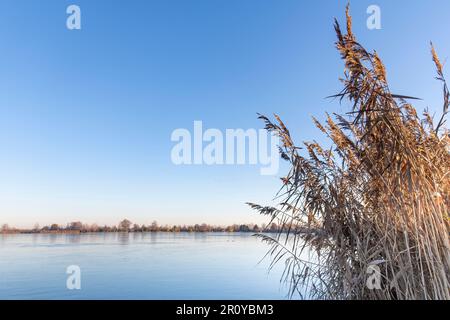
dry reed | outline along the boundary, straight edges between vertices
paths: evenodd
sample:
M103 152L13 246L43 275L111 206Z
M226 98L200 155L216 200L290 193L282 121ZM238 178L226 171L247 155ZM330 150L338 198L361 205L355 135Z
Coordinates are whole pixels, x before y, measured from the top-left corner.
M352 31L351 18L347 7L347 33L343 33L336 19L335 26L337 37L336 45L345 63L344 89L336 97L349 100L354 108L345 115L328 116L324 125L313 119L318 128L333 142L333 148L326 150L316 143L304 143L304 148L296 147L288 130L279 117L275 115L275 122L262 115L267 130L274 132L281 138L280 152L283 159L290 163L290 172L282 179L283 185L278 195L282 200L277 208L249 204L282 227L278 236L257 235L272 246L268 253L272 258L272 265L282 261L286 264L283 278L290 286L291 294L299 293L305 299L450 299L450 255L449 232L450 171L449 134L445 126L450 94L444 78L443 67L433 47L432 54L437 70L437 79L443 83L444 103L443 114L436 126L431 116L426 111L421 118L409 101L414 98L392 94L388 86L385 67L376 52L370 54L357 41ZM376 266L380 269L381 285L380 289L370 289L367 285L369 266ZM311 255L309 260L303 257L308 251Z

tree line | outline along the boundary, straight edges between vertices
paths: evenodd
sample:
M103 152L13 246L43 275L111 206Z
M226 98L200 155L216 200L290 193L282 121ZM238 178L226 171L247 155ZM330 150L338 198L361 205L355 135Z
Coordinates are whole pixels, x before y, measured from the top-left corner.
M102 232L106 233L111 232L198 232L202 233L209 232L248 232L252 233L271 232L278 232L279 226L275 223L259 226L256 224L235 224L227 226L220 226L210 225L205 223L201 224L187 225L160 225L155 221L148 225L141 225L134 223L127 219L124 219L117 224L119 225L109 226L105 225L101 226L94 224L85 224L79 221L69 223L65 226L61 226L57 224L48 225L41 227L37 224L31 229L24 229L12 228L7 224L1 225L0 233L83 233Z

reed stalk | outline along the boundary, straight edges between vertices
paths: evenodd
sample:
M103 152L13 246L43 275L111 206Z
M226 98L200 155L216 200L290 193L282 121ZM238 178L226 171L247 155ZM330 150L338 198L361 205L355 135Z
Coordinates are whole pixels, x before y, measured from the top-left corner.
M336 46L345 64L343 90L334 97L351 103L352 109L346 114L327 115L326 124L313 119L316 126L331 140L333 147L326 149L316 142L304 142L301 148L296 146L282 120L276 114L273 120L261 115L267 130L276 133L281 139L280 154L290 165L289 173L282 179L283 186L278 194L279 206L267 207L249 203L254 208L282 227L276 236L257 235L270 245L272 264L285 262L283 278L289 284L292 297L296 293L307 299L450 299L450 245L449 241L450 223L449 213L450 193L450 139L445 123L450 97L441 62L432 45L432 57L437 69L437 78L443 85L444 104L442 117L436 123L426 111L419 117L411 102L414 98L391 93L384 65L376 52L369 52L360 45L352 31L352 20L347 6L347 31L343 32L337 20L335 22ZM381 279L379 288L372 288L367 284L375 265Z

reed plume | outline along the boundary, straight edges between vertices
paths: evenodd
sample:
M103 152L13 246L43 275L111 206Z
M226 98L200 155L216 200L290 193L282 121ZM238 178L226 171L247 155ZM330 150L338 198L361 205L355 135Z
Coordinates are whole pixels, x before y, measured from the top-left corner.
M345 64L343 90L334 97L351 102L352 110L346 114L328 115L325 124L313 119L316 126L331 140L333 147L326 149L317 143L304 142L302 149L296 146L287 128L278 116L273 120L261 115L267 129L281 137L280 156L289 163L290 169L278 194L279 204L276 208L249 204L255 209L281 226L277 236L257 235L270 245L271 266L281 262L286 263L283 278L290 285L290 294L300 293L304 299L450 299L450 246L449 239L450 225L449 212L450 190L450 144L449 133L445 126L445 117L448 112L450 94L444 76L443 67L433 46L432 57L437 69L437 79L442 82L444 98L443 114L436 126L427 111L420 117L410 102L415 98L391 93L387 80L386 69L376 52L371 53L358 43L352 31L351 17L347 6L347 31L343 33L337 19L334 26L337 36L336 46ZM380 286L375 288L368 286L369 270L379 270Z

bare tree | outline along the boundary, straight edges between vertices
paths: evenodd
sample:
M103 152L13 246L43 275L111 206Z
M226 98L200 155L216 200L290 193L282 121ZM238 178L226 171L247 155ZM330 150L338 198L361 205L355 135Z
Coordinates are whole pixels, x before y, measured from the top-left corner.
M120 231L125 232L129 232L131 227L132 222L127 219L124 219L124 220L120 222L118 227Z

